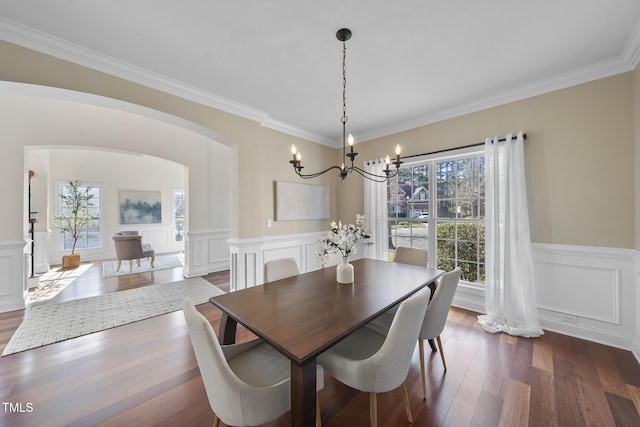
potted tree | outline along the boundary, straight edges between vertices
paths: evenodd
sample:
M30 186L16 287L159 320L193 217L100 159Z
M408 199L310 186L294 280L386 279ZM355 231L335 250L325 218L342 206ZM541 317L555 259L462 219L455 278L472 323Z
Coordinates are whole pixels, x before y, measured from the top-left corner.
M92 216L89 209L93 206L91 200L94 196L90 191L92 187L88 186L84 187L79 180L71 181L60 196L61 198L61 214L54 215L55 226L61 229L61 233L68 233L74 241L71 250L71 255L63 255L62 264L62 268L76 267L80 265L80 254L76 254L75 251L78 239L84 231L88 229Z

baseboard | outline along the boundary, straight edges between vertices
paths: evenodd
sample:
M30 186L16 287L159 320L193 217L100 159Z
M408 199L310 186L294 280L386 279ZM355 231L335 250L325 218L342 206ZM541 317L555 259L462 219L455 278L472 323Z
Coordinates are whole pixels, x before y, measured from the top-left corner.
M640 362L640 295L636 294L637 272L640 258L638 251L625 249L547 244L532 244L539 320L543 329L631 351ZM452 305L457 307L480 313L484 312L484 289L460 284Z
M632 352L637 361L640 363L640 338L637 334L632 345Z
M485 313L485 290L476 286L471 286L461 283L458 287L452 305L456 307L475 312L480 314Z

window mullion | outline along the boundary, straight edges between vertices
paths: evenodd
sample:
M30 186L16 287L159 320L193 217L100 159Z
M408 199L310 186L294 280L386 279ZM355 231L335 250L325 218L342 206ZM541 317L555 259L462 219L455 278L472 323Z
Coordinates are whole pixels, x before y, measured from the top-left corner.
M428 162L429 201L429 209L428 228L429 232L428 239L428 266L432 268L437 268L437 191L436 162L432 160Z

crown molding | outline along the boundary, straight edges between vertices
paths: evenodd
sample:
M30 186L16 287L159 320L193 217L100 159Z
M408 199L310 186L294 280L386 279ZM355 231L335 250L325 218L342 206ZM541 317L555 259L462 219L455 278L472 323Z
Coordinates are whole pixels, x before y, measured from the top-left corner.
M262 122L268 118L268 114L262 111L211 93L202 90L148 70L86 48L34 29L0 17L0 39L61 59L117 77L205 105L255 121Z
M637 67L640 62L640 21L638 21L626 45L622 56L633 69Z
M438 122L529 98L619 74L635 70L640 62L640 20L635 26L620 56L616 58L588 66L511 90L494 96L443 111L418 117L387 127L378 129L360 136L361 141L367 141Z
M287 134L311 141L323 145L333 148L337 148L342 147L334 141L323 136L289 124L287 123L269 118L267 118L261 122L262 126Z
M248 106L202 90L167 77L116 59L0 17L0 39L64 60L186 99L258 122L265 127L334 148L339 148L340 144L328 138L286 123L270 118L267 113ZM640 62L640 20L636 25L621 55L617 58L589 66L492 96L484 99L439 112L417 117L358 136L362 142L491 108L633 70Z
M536 82L477 101L439 112L418 117L361 135L360 140L366 141L386 136L476 112L537 96L615 75L634 70L640 59L640 31L635 31L635 44L632 49L625 49L625 53L616 59L605 61L547 79ZM628 42L627 47L632 46Z

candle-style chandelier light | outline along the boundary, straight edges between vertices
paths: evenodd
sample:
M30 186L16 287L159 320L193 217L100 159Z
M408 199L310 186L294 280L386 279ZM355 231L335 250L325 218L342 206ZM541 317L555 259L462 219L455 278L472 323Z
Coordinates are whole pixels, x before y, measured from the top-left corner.
M346 41L350 39L352 34L351 30L344 28L336 32L336 38L343 43L343 92L342 96L343 100L343 114L341 118L342 125L343 159L342 165L330 167L320 172L308 174L301 173L303 168L302 163L301 154L293 144L291 150L293 158L289 163L292 164L297 175L305 179L315 178L331 170L336 169L339 171L339 175L343 182L352 172L356 172L365 178L378 182L383 182L397 175L399 169L402 162L400 159L400 146L396 145L396 159L392 162L386 155L384 175L377 175L360 168L354 164L354 159L359 155L354 150L354 139L352 135L346 135L346 124L348 120L346 113ZM389 169L391 163L395 164L395 170ZM347 152L347 141L349 145L349 152Z

